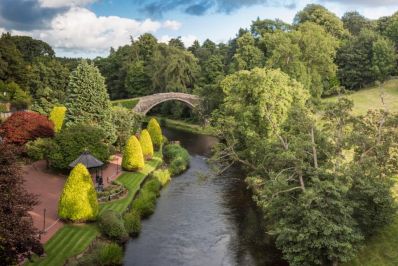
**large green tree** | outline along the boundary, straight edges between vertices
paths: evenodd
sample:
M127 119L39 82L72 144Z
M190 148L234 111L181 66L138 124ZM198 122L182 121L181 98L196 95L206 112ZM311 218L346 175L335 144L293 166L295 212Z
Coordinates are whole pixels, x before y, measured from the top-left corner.
M108 142L113 143L116 139L115 129L111 123L111 103L106 88L104 80L97 67L83 60L78 66L75 71L71 73L67 91L67 98L64 106L67 108L66 122L66 126L83 123L96 124L104 129L108 137Z

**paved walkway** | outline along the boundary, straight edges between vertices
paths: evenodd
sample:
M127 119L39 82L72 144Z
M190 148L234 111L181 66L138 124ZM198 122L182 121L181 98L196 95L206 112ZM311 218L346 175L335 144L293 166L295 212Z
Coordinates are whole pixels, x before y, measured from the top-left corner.
M57 212L59 199L65 182L67 177L65 176L53 173L47 170L45 161L39 161L22 167L26 189L30 192L39 195L39 202L30 213L33 218L34 226L42 231L45 227L45 232L41 237L41 242L44 243L48 241L63 225L63 224L58 218ZM116 155L113 160L109 162L103 172L104 186L106 187L111 181L116 179L121 173L120 167L121 161L121 155ZM44 223L44 209L46 209L45 224Z

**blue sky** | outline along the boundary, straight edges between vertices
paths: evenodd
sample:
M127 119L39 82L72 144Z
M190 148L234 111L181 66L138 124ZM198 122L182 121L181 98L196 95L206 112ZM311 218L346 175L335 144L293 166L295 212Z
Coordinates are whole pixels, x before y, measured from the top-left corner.
M54 47L58 56L87 57L106 56L111 46L116 47L129 43L130 36L136 38L141 34L148 32L153 33L161 42L166 42L173 37L181 36L184 43L188 46L196 39L202 41L209 38L216 42L225 42L234 36L240 27L247 28L256 17L273 19L278 18L290 23L296 13L310 3L322 4L340 17L347 11L357 10L366 17L374 19L381 16L390 15L398 10L398 0L319 0L315 1L305 0L141 0L0 0L0 32L10 31L14 34L27 35L46 41Z

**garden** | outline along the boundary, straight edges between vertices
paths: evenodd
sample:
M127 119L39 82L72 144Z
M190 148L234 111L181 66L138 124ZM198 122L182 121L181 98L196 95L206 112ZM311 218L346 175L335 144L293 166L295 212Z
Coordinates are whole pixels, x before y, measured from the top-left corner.
M0 171L0 179L9 178L2 196L12 198L11 204L22 203L23 209L20 214L15 213L15 220L23 220L28 222L17 225L17 230L27 232L31 236L29 242L24 242L15 235L9 239L22 244L19 250L12 251L12 246L16 244L10 241L9 254L1 254L9 264L25 262L29 265L88 265L121 265L123 257L123 246L130 237L138 237L141 227L141 219L147 218L155 211L156 201L160 194L160 190L171 180L171 176L180 174L189 167L189 156L187 151L177 144L170 143L163 137L161 127L156 119L151 119L146 128L141 128L142 117L125 107L112 105L107 94L104 79L94 65L82 61L71 74L68 89L68 97L64 105L54 105L47 114L30 111L15 112L0 125L1 151L0 160L4 166ZM30 169L37 169L38 162L43 162L45 170L41 173L48 176L57 175L65 180L60 183L63 187L59 192L59 198L52 200L57 202L57 217L60 221L56 232L47 242L39 240L46 232L39 229L28 214L44 197L33 195L30 186L33 182L24 182L24 178L30 179ZM90 168L90 163L81 156L100 163L104 162L106 170L114 161L117 154L121 154L121 171L110 180L103 181L102 170L96 169L95 174ZM46 184L51 178L33 179L42 190L51 189ZM13 222L6 226L15 226ZM32 168L26 167L33 164Z

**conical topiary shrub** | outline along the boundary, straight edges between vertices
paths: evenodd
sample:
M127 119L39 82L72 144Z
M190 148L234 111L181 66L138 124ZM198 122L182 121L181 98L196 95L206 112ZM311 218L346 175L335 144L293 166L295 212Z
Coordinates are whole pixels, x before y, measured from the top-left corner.
M92 220L96 218L99 209L98 205L97 196L91 176L87 169L84 165L79 163L72 170L65 184L59 201L58 212L59 217L63 219L82 222L88 220Z
M143 155L146 160L148 160L152 159L154 153L153 146L153 145L150 134L149 133L145 128L144 130L142 130L140 137L140 141L139 139L141 146Z
M151 137L152 142L156 149L159 149L163 141L163 137L161 129L159 124L155 118L151 118L149 122L147 128L148 131Z
M55 106L50 113L49 120L53 122L54 124L54 131L58 134L61 130L64 123L64 120L67 109L63 106Z
M123 169L129 171L136 171L144 167L144 159L140 143L136 137L137 136L131 136L127 142L123 155L122 164Z

